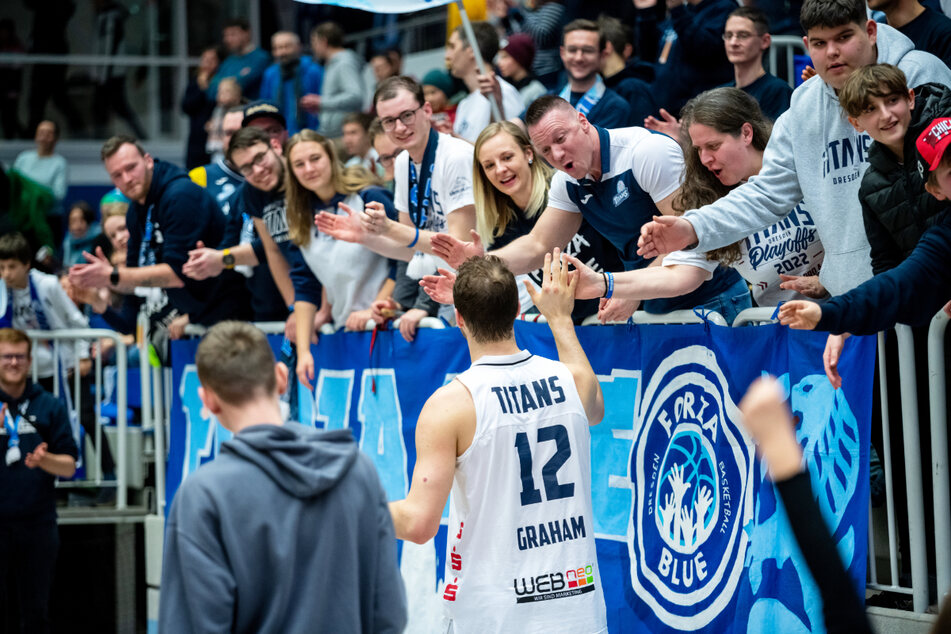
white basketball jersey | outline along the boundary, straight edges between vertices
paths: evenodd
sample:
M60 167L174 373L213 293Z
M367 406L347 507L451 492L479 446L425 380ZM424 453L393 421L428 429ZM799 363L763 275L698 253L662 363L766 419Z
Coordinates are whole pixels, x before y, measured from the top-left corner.
M450 506L444 598L454 632L563 632L584 633L606 632L606 615L597 562L591 496L588 422L570 370L563 364L522 351L514 355L481 357L470 369L455 377L469 390L476 408L476 430L470 448L457 459Z

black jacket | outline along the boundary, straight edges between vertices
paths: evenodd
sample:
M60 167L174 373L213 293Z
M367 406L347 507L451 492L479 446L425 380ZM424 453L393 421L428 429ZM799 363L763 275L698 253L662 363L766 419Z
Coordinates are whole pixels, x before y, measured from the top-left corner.
M859 192L866 231L871 249L872 269L876 275L895 267L909 255L926 229L934 224L938 214L949 207L948 202L939 202L924 189L929 167L918 154L915 145L916 139L932 120L938 117L951 115L951 89L936 83L928 83L916 88L915 107L912 111L912 120L904 141L904 164L900 163L895 155L880 143L873 143L868 150L869 166L863 177Z
M201 240L207 247L220 244L225 226L225 218L213 197L204 189L191 181L183 170L167 162L155 160L151 185L144 205L132 201L127 212L127 224L129 231L127 266L137 267L150 208L153 231L150 243L144 246L154 254L156 264L168 264L184 283L184 287L166 289L170 304L181 313L188 313L192 324L211 325L223 319L249 319L251 315L247 290L239 274L226 270L218 277L200 281L193 280L182 273L182 267L188 259L188 253Z
M0 402L4 403L19 416L17 427L19 436L20 460L8 466L5 459L10 437L0 420L0 500L0 524L11 521L23 521L32 522L55 521L56 516L54 487L55 477L39 468L29 469L24 463L25 457L41 443L46 441L49 453L69 455L76 459L78 453L65 407L62 402L35 383L29 383L21 397L15 399L0 390Z

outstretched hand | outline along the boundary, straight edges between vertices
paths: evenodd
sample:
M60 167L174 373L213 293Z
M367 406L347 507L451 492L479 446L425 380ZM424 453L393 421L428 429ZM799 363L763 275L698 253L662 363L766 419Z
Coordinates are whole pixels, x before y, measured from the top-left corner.
M566 319L570 321L578 282L576 274L569 274L567 263L562 262L560 249L555 248L553 252L546 254L542 271L542 281L541 290L536 290L533 284L527 280L523 281L533 303L550 324L560 319Z
M95 253L84 252L82 254L87 263L73 265L69 271L69 280L72 285L84 288L98 288L108 286L113 266L105 255L101 247L96 247Z
M360 243L366 237L360 215L343 203L339 203L338 208L344 213L338 214L322 211L315 217L315 224L319 231L337 240L354 243Z
M803 276L780 274L781 283L780 288L786 290L792 290L804 296L816 299L821 299L827 297L828 293L825 288L821 283L817 275Z
M798 329L811 330L815 328L821 317L821 309L820 305L814 302L803 300L786 301L779 309L779 317L780 323L794 329Z
M662 133L678 141L680 133L680 121L662 107L659 112L661 118L660 120L652 116L648 116L644 121L644 127L650 130Z
M848 332L841 335L829 335L827 341L823 356L824 367L827 377L834 388L837 389L841 388L842 383L842 379L838 371L838 365L844 346L844 342L850 335Z
M483 256L485 251L478 233L474 230L469 230L472 237L472 242L464 242L448 234L442 233L436 234L431 237L430 242L434 254L441 258L453 268L457 268L469 258Z
M575 274L578 278L577 286L575 294L575 298L579 300L598 298L603 296L606 292L605 285L605 279L603 275L595 271L575 257L565 253L564 257L576 270Z
M437 268L438 275L428 275L423 277L419 282L424 291L435 301L441 304L450 305L454 304L453 297L453 287L456 277L455 273L446 269L441 268Z
M215 249L207 248L200 239L196 244L196 248L188 252L188 259L182 268L182 273L188 277L197 280L202 280L220 275L224 269L224 265L222 255Z
M678 216L655 216L652 221L644 224L641 229L641 235L638 241L638 255L647 258L651 258L683 249L698 242L697 234L691 223L685 218Z
M599 320L602 325L606 325L610 323L626 322L636 311L640 304L640 300L627 298L613 297L609 298L601 298L597 315Z
M386 214L385 209L381 203L377 202L368 202L359 216L363 230L368 234L385 235L389 232L390 225L393 221Z

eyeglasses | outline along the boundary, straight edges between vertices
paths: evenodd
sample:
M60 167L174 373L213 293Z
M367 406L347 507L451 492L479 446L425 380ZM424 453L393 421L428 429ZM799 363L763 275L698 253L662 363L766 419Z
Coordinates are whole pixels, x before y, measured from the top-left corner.
M11 363L15 362L24 363L28 360L28 354L21 354L11 353L9 354L0 354L0 362L7 363Z
M569 46L564 48L567 55L573 55L579 53L586 56L593 56L598 54L598 49L594 47L585 47Z
M723 33L722 38L725 41L729 41L734 38L742 42L743 42L755 36L753 33L746 31L733 32L731 31L727 31Z
M393 163L395 159L403 150L399 149L391 154L379 155L378 160L381 165L388 167Z
M415 109L404 111L397 118L390 117L384 118L380 120L381 126L383 130L388 132L395 129L396 121L398 120L403 123L404 126L409 127L415 122L416 112L422 108L422 104Z
M257 155L256 154L250 163L238 167L239 172L243 175L247 177L251 175L255 167L261 166L270 149L259 152Z

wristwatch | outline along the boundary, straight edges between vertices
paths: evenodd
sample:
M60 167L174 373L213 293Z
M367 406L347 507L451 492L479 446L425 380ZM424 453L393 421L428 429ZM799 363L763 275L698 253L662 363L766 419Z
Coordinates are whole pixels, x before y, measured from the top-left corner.
M230 249L227 248L222 251L222 262L225 268L230 270L235 268L235 256L232 254Z
M109 279L109 283L114 287L119 285L120 279L120 275L118 267L114 266L110 274Z

